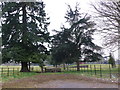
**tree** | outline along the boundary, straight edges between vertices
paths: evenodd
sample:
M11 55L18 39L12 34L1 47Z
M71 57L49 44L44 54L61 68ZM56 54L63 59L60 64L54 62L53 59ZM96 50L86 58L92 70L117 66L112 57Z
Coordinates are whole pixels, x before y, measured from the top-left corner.
M77 66L77 70L79 71L79 62L82 61L83 55L84 56L84 60L83 61L96 61L93 57L93 56L95 53L94 51L98 49L98 50L102 49L98 46L96 45L91 41L93 40L92 36L96 29L95 27L94 29L95 23L92 21L91 20L90 16L89 16L86 14L82 16L82 14L78 11L80 11L79 4L76 4L75 10L71 10L73 9L69 6L71 5L68 5L69 9L67 12L66 16L64 17L68 20L67 21L71 26L71 28L69 29L71 32L71 41L76 45L76 49L78 53L76 54L75 54ZM99 60L101 60L101 55L97 53L96 52L96 57L100 56L99 57L98 61ZM91 54L85 53L85 50L90 51L91 49ZM86 60L86 56L87 58L89 54L92 58L88 57L90 58Z
M32 59L30 61L34 63L36 63L40 66L41 70L41 72L44 72L44 68L45 64L44 63L47 58L47 55L43 53L35 53L32 55L31 56L29 59Z
M53 47L56 48L54 52L53 50L53 53L57 54L52 57L56 57L55 56L59 59L56 59L57 61L60 60L65 62L70 60L70 59L74 62L76 62L77 66L77 71L81 70L79 68L79 62L82 61L83 56L85 57L83 61L90 61L88 60L92 61L96 61L95 59L95 54L99 59L97 60L100 60L102 56L100 54L93 52L96 50L100 50L101 48L93 43L92 40L93 40L92 36L95 30L94 25L95 27L95 23L94 22L90 20L90 17L86 15L82 16L79 12L78 3L75 8L75 10L71 10L73 9L68 4L69 10L67 12L65 17L70 26L70 28L67 28L63 26L61 29L63 30L61 32L57 32L59 33L54 37L53 42L54 40L53 45ZM85 50L89 50L89 51L91 50L90 54L89 52L90 59L86 60L86 57L88 57L88 53L84 53ZM94 57L91 56L93 56L94 54ZM59 48L61 49L58 49Z
M74 57L76 53L77 53L75 49L76 49L74 44L70 42L69 43L59 44L59 45L55 47L55 46L52 47L52 60L55 65L60 64L62 63L65 70L65 63L69 64L74 62L73 57L76 58ZM74 54L73 56L73 52L75 52ZM56 37L54 40L57 39ZM55 42L53 45L55 44L56 46ZM58 40L59 42L59 39Z
M120 41L120 1L116 1L110 0L112 1L100 1L99 4L95 5L92 4L92 5L97 12L98 16L97 18L101 19L98 21L103 21L99 24L102 26L100 26L101 30L99 30L101 34L102 32L104 40L105 41L104 45L108 47L115 48L116 48L117 45L119 49L120 47L120 43L119 45ZM104 24L101 25L101 23L102 23Z
M110 52L109 59L109 64L111 64L112 68L116 67L114 58L113 57Z
M29 63L31 59L28 59L35 53L39 54L42 53L47 53L47 49L44 45L44 43L49 42L49 32L47 31L47 27L49 24L50 23L46 20L50 19L46 17L46 14L44 8L45 8L45 4L41 1L39 2L3 2L2 5L2 39L2 44L4 48L3 49L3 62L7 62L7 61L12 60L17 62L21 62L21 72L27 72L29 71L28 66L28 61ZM5 59L6 61L4 61Z

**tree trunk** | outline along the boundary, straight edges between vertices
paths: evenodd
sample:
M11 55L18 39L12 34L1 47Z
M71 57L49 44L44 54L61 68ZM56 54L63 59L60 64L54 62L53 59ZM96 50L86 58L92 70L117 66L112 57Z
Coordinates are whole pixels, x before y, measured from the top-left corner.
M57 69L57 64L55 66Z
M41 72L43 73L44 72L43 67L44 66L40 66L41 68Z
M66 70L66 67L64 62L63 65L63 69Z
M30 61L28 64L29 72L30 70Z
M77 66L77 71L80 71L80 66L79 68L80 64L79 66L79 61L76 62Z
M27 62L21 62L21 68L20 72L30 72L30 69L29 71Z

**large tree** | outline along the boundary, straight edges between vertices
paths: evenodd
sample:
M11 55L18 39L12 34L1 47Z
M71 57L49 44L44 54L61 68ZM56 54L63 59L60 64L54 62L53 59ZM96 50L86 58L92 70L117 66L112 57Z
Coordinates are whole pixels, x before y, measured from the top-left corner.
M69 8L67 12L65 17L70 26L70 28L67 28L63 26L61 29L62 29L62 31L58 33L55 37L55 39L53 39L53 46L54 48L52 49L56 48L54 52L53 50L53 53L57 54L52 56L57 58L59 59L56 59L57 61L62 59L62 60L66 62L68 60L72 60L72 61L77 63L77 71L79 71L79 66L80 60L81 62L83 58L83 61L94 61L99 60L101 59L101 55L93 51L98 50L102 49L101 48L93 43L92 40L93 40L92 36L95 30L94 25L95 27L95 23L92 21L91 21L89 16L85 15L81 15L80 11L79 13L78 3L75 8L75 10L72 10L72 9L69 4L68 6ZM93 56L94 54L94 58ZM83 57L84 55L84 59ZM59 56L61 57L58 57Z
M50 23L46 20L50 19L46 17L46 14L44 8L45 8L45 4L41 1L39 2L3 2L2 5L2 44L4 48L3 49L3 62L6 62L10 60L13 60L17 62L21 62L21 72L27 72L29 71L28 66L28 61L29 63L31 59L28 59L35 53L45 53L47 52L47 48L44 45L44 43L49 41L49 34L47 30L47 27L49 24Z
M117 45L120 49L120 1L114 0L116 1L112 0L108 0L110 1L101 1L97 3L99 4L94 5L96 4L92 4L92 5L97 12L98 17L96 17L100 20L98 21L101 21L99 25L100 25L100 33L102 33L104 40L105 44L104 42L104 45L112 48L112 49L117 47Z

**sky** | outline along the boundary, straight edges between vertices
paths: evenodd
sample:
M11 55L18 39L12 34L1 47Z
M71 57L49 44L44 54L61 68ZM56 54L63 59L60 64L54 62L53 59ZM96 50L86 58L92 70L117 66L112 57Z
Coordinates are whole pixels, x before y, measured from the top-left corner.
M96 4L98 0L43 0L46 5L45 8L47 14L49 14L46 16L50 17L50 24L48 28L51 35L56 34L51 30L60 30L60 27L64 24L65 24L66 21L64 17L66 13L66 11L68 8L67 4L68 6L68 4L71 5L72 9L73 7L73 10L76 4L76 2L80 4L81 12L84 13L88 13L88 15L95 16L95 11L91 5L90 5L91 3ZM100 46L102 46L103 42L104 42L101 36L97 34L93 36L94 40L93 41L94 43ZM118 56L118 51L117 51L113 53L113 55L117 60ZM109 49L104 49L104 51L107 57L109 54Z
M70 7L73 7L73 9L76 4L76 2L80 3L80 7L82 12L90 11L88 10L90 6L88 4L90 0L43 0L46 5L46 9L45 7L47 14L48 12L48 16L50 16L51 25L49 27L50 31L52 29L60 29L60 26L65 23L65 19L64 18L66 11L68 8L67 6L68 4L72 6ZM95 0L91 0L93 1Z
M50 17L50 24L48 28L49 31L51 35L56 34L51 30L60 30L60 27L65 24L66 21L64 17L66 13L66 11L68 8L67 4L68 5L70 5L74 10L74 8L77 2L78 3L80 4L81 12L84 13L88 13L88 15L95 16L96 16L95 11L91 5L90 5L91 3L96 4L98 4L96 3L100 0L41 0L46 4L45 9L45 10L48 15L46 16ZM103 40L100 34L97 34L93 36L94 40L93 41L94 43L100 46L102 46L104 41ZM118 51L117 51L113 53L113 56L116 58L114 59L118 59ZM108 48L107 50L105 47L104 51L106 55L107 56L108 56L110 52ZM21 0L19 1L23 1L27 2L25 1L29 2L31 2L34 0ZM13 1L17 1L15 0L9 0L13 2ZM0 0L3 1L7 1L5 0ZM117 1L119 0L115 0Z

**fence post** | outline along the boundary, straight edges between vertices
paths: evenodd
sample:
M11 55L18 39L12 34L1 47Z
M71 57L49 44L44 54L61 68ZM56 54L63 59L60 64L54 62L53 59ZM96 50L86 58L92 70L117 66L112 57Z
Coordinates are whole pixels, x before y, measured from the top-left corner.
M1 68L1 76L3 76L3 68Z
M19 68L17 68L18 74L19 76Z
M111 79L111 70L110 63L109 65L110 77Z
M68 70L68 64L67 66L67 72Z
M96 66L94 64L94 68L95 74L96 76Z
M87 71L88 75L89 73L88 69L89 65L88 64Z
M79 65L80 73L81 71L81 65Z
M14 75L14 67L13 69L13 77Z
M8 70L7 76L9 76L9 67Z
M85 66L83 66L84 68L84 73L85 71Z
M80 72L81 73L82 72L82 68L80 67L79 66Z
M100 64L100 77L102 78L102 70L101 69L102 69Z
M34 67L32 65L32 72L34 72Z
M92 76L92 66L90 64L90 68L91 74Z

